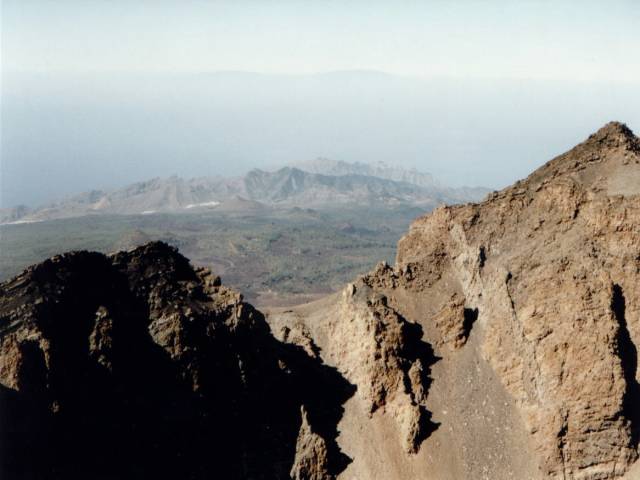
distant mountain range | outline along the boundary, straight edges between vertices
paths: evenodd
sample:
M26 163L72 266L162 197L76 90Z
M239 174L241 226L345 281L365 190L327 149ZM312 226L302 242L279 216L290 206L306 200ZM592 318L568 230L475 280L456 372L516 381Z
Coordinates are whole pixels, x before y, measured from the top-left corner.
M415 206L430 209L438 205L480 200L489 190L482 188L451 188L440 185L430 174L388 166L381 163L375 165L319 159L292 167L284 167L274 171L252 170L242 177L230 178L213 177L186 179L175 176L167 178L156 178L111 191L94 190L77 195L34 209L24 206L0 210L0 223L22 223L99 214L145 214L198 211L212 209L223 211L255 211L268 208L287 207L306 207L321 208L355 206Z
M383 162L377 162L372 164L359 162L350 163L342 161L338 161L325 158L317 158L317 159L297 164L294 166L307 172L333 176L360 175L371 176L389 180L409 183L427 188L441 188L440 183L429 173L421 172L415 169L407 169L391 166Z

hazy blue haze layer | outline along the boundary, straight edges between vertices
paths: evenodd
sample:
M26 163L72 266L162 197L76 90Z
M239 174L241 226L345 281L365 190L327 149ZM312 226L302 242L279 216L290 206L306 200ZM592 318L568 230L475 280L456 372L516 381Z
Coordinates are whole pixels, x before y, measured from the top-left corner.
M38 204L63 195L96 188L109 188L148 178L176 174L183 176L238 175L253 167L269 168L322 156L347 161L373 162L378 161L429 171L445 183L502 187L527 174L540 164L573 145L610 120L626 121L631 128L640 129L640 96L634 83L456 79L419 79L372 72L341 72L315 75L266 75L246 73L180 74L4 74L2 90L2 205Z

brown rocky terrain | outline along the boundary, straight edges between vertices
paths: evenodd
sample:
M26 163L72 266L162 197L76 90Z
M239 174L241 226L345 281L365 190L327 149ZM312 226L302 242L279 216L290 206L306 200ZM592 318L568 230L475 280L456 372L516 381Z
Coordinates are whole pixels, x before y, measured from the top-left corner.
M477 204L441 208L415 222L400 242L395 267L383 265L346 288L342 297L298 308L271 312L269 320L275 330L295 324L308 328L326 360L359 389L347 403L338 442L353 459L342 478L412 479L431 478L511 478L606 479L623 477L638 458L640 400L638 385L637 345L640 340L640 141L622 124L612 122L570 151L549 162L527 178ZM432 346L436 360L431 366L410 356L397 360L386 352L401 321L425 333L420 343ZM416 419L427 419L432 424L415 434ZM422 373L423 382L414 382L416 370ZM403 383L391 383L398 375L405 375ZM378 390L380 375L386 380Z
M640 142L624 124L610 123L570 151L550 161L527 178L477 204L443 207L415 222L399 244L396 265L382 264L335 294L306 305L260 313L208 271L194 268L172 248L160 242L109 256L84 252L63 255L31 268L0 287L1 478L160 478L429 479L638 479L638 436L640 432L640 396L637 351L640 332Z

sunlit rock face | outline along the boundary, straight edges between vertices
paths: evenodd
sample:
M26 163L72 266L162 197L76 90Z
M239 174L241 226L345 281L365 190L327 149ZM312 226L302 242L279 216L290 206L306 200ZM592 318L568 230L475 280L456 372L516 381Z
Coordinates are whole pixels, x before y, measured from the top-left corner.
M544 474L554 478L600 479L621 476L636 459L639 407L636 346L640 340L638 269L640 265L640 141L622 124L610 123L569 152L554 159L516 185L493 194L483 203L443 208L415 222L399 245L397 269L412 275L403 287L427 297L445 281L452 294L478 313L476 322L482 330L481 353L514 400L528 432ZM434 312L442 307L463 323L456 302L431 307Z

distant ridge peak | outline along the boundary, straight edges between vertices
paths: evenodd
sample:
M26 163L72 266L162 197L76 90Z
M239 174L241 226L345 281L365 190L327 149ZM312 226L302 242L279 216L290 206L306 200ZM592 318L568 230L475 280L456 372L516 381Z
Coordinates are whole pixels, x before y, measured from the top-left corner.
M638 139L634 133L626 124L617 121L613 121L606 124L588 138L587 142L594 142L605 143L612 146L618 146L622 143L629 143L638 144Z
M383 161L365 162L347 162L340 160L334 160L323 157L319 157L313 160L299 163L293 166L307 172L324 175L337 176L355 175L376 177L392 181L409 183L424 188L429 188L433 189L444 188L430 173L418 171L415 167L409 169L399 166L391 165Z
M608 123L590 136L582 145L601 150L613 150L621 147L626 150L636 153L640 153L640 140L626 124L620 122L614 121Z
M625 123L613 121L606 124L582 142L566 152L554 158L532 173L524 182L535 189L539 188L540 183L555 178L565 178L569 176L582 185L594 189L627 194L636 193L637 188L632 186L637 183L636 179L636 165L640 165L640 140ZM518 182L513 186L508 188L520 188L523 184ZM624 188L619 186L625 184Z

